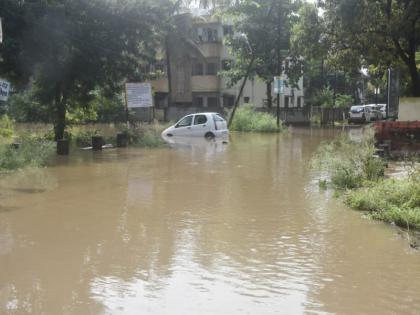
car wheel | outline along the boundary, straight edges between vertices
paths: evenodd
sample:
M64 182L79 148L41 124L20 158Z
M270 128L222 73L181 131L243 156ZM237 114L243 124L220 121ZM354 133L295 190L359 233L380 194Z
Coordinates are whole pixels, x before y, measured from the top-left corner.
M205 139L210 140L215 138L215 136L212 132L208 132L204 135Z

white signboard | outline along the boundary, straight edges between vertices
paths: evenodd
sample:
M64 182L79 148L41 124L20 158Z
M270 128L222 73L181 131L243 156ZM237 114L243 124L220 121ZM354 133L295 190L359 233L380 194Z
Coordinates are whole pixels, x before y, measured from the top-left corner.
M150 83L126 83L126 90L127 106L128 108L147 107L153 107L152 88Z
M9 94L10 88L10 84L9 82L2 79L0 79L0 101L7 101Z
M0 17L0 44L1 44L3 40L2 25L2 21Z
M280 77L276 76L275 78L274 76L274 93L279 94L283 94L284 92L284 80Z

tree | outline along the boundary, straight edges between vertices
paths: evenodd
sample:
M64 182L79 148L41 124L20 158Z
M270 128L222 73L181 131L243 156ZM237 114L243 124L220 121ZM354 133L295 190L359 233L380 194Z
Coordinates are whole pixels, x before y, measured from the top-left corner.
M232 69L223 73L228 79L229 85L234 85L249 72L250 76L257 76L265 82L267 87L267 99L268 107L272 107L271 84L274 76L283 73L282 65L285 58L290 56L289 51L290 30L294 17L293 13L297 7L295 3L289 0L276 0L270 1L259 0L255 1L240 1L233 5L227 12L234 20L235 35L228 38L228 42L235 60ZM299 79L299 75L293 76L291 71L290 74L291 83L295 83ZM249 69L249 67L252 60L252 65Z
M330 61L349 67L356 67L373 65L384 68L393 67L404 67L407 71L410 84L410 93L414 96L420 96L420 77L416 62L416 54L420 48L420 0L379 0L375 1L355 0L325 0L318 2L324 11L324 18L325 30L323 35L328 43Z
M145 67L155 59L157 44L162 35L162 22L170 4L166 0L156 1L135 2L127 0L116 1L86 0L59 0L46 2L41 0L23 1L1 0L1 13L13 11L5 20L5 43L10 42L6 47L13 46L14 55L2 48L0 52L1 56L0 69L11 68L7 73L16 75L16 80L28 81L30 77L36 90L36 97L42 102L50 105L54 115L55 139L63 139L67 109L78 104L88 104L93 97L92 93L98 86L113 92L121 91L123 84L126 80L142 81L147 73ZM7 37L12 33L16 37ZM7 28L12 28L10 34ZM15 29L19 23L23 24ZM14 56L18 56L17 62Z

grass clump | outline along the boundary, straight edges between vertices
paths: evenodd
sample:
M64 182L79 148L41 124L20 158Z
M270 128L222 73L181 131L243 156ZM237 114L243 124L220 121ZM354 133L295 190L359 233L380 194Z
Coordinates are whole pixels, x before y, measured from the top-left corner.
M53 142L36 137L26 136L21 139L21 143L18 147L8 144L4 144L0 145L0 171L9 171L18 169L29 166L37 167L45 166L53 153L55 147Z
M285 128L280 124L279 128L277 127L276 118L271 115L267 113L257 112L253 106L248 104L238 108L236 112L233 120L229 129L233 131L252 132L278 132Z
M373 130L367 130L363 135L359 141L354 141L346 134L339 137L331 142L322 144L312 160L312 167L325 172L328 176L330 182L335 189L353 189L363 186L365 181L378 181L384 174L385 165L383 160L374 156L375 151L373 134Z
M128 143L134 146L141 147L154 148L163 146L166 144L163 140L161 136L162 131L166 128L166 125L155 123L150 124L143 124L138 126L134 126L129 128L125 127L120 128L123 133L127 134L128 138Z
M400 179L385 179L378 182L374 185L367 185L359 190L350 191L346 194L345 201L348 205L355 209L369 212L372 218L378 219L404 227L420 230L420 168L416 168L408 178Z
M0 117L0 143L10 142L14 134L14 126L13 121L6 115L4 115Z

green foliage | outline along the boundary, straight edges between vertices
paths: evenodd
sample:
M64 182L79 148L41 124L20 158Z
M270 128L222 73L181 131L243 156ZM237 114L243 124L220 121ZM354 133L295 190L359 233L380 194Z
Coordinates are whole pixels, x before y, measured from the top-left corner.
M112 92L120 92L124 81L141 81L145 79L144 67L154 60L160 39L167 20L168 9L173 5L168 0L146 1L124 1L100 0L80 1L76 0L28 1L0 0L0 15L6 14L5 32L6 36L0 51L0 70L16 82L24 82L30 79L35 91L34 95L39 103L49 105L54 118L56 138L63 138L65 126L66 111L72 113L71 107L88 106L94 97L91 92L100 87ZM71 118L78 120L77 111Z
M330 108L334 107L338 108L349 107L353 104L354 101L351 95L340 94L336 94L334 102L334 90L329 86L327 86L315 92L315 95L308 101L311 105L324 107L326 108Z
M14 134L14 128L13 121L6 115L4 115L0 117L0 143L10 140Z
M36 137L28 136L22 138L20 146L17 149L9 144L0 145L0 171L5 171L14 170L28 166L40 167L46 165L46 164L53 153L55 147L53 142Z
M236 2L225 12L234 23L235 34L226 38L226 42L231 50L231 54L236 58L230 70L221 72L222 75L226 77L230 86L234 85L244 78L252 59L253 63L250 73L251 77L257 76L266 82L271 82L274 76L280 74L283 62L286 57L290 57L289 50L290 32L297 8L296 3L285 0L272 1L259 0L255 1L240 1ZM297 57L292 66L286 70L288 75L290 85L295 86L301 75L300 61Z
M240 107L237 110L234 118L230 127L230 130L234 131L255 132L278 132L285 128L281 124L279 129L278 127L277 129L276 118L269 114L265 113L257 112L252 105L248 104Z
M354 100L352 96L351 95L337 94L335 102L335 107L341 108L345 108L350 107L354 104Z
M51 107L44 103L40 103L35 99L33 91L24 91L24 92L12 94L7 102L7 113L17 122L41 122L46 123L52 121L52 116Z
M162 125L157 123L152 123L154 124L136 126L128 128L124 127L120 128L123 133L127 134L129 144L140 147L144 147L153 148L164 146L165 144L161 136L162 131L166 128L166 125Z
M374 185L368 185L367 187L357 190L348 192L345 199L347 204L356 209L370 212L373 218L395 223L400 226L420 229L420 172L418 168L409 178L401 179L385 179L378 182Z
M312 160L312 167L325 172L329 175L331 183L336 189L354 189L362 186L365 181L377 181L383 176L385 164L382 160L373 156L374 152L373 132L368 130L358 142L352 141L348 135L343 135L329 143L322 144Z
M317 92L314 99L312 104L313 104L317 106L328 107L332 107L333 105L334 92L333 91L329 86L327 86Z
M410 81L410 93L414 96L420 96L420 77L416 67L415 56L420 47L419 35L420 31L420 22L418 18L420 10L420 0L394 1L381 0L377 1L345 0L326 0L321 3L323 11L322 18L325 30L322 35L328 48L328 57L329 61L342 69L355 69L364 66L374 65L384 69L390 66L397 68L404 68L405 79L401 82Z

